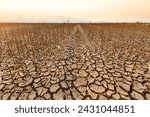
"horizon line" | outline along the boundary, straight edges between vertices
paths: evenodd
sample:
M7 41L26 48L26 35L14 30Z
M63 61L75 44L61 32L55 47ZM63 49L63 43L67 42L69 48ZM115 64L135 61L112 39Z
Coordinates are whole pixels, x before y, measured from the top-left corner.
M27 22L21 21L8 21L10 22L6 21L0 21L0 23L51 23L62 24L66 23L67 24L80 23L92 23L90 24L95 23L150 23L150 22L138 21L117 21L119 22L112 21L108 21L104 22L106 21L102 22L91 22L93 21L85 22L40 22L36 21L38 22L28 21Z

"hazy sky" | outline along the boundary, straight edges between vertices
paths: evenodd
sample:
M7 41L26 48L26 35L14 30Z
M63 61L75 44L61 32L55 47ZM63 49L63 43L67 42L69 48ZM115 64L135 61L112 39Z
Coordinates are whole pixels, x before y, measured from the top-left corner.
M150 22L150 0L0 0L0 21L35 21L33 20L40 21L48 21L53 17L64 16L67 17L72 17L85 19L93 21L143 21ZM61 21L61 17L59 17L60 19Z

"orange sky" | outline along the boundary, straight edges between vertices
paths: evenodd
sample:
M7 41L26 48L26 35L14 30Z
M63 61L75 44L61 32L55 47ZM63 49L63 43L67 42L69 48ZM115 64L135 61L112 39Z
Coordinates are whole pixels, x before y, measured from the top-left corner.
M0 21L29 21L33 20L32 21L36 20L37 21L49 21L50 18L59 16L72 17L86 19L90 21L116 21L114 22L123 21L141 21L150 22L150 0L0 0ZM59 20L61 21L61 17Z

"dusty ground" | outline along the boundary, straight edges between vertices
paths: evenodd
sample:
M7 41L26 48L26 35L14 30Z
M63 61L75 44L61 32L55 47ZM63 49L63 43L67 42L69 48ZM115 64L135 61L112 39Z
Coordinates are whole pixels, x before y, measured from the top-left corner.
M3 24L0 28L0 55L0 99L3 100L10 99L15 100L30 99L28 100L39 99L53 100L60 99L58 100L71 99L78 100L82 99L84 100L95 99L99 100L112 99L118 100L119 99L139 99L146 100L150 99L150 28L150 24L79 24L75 24L51 25L37 25L39 24L15 25Z

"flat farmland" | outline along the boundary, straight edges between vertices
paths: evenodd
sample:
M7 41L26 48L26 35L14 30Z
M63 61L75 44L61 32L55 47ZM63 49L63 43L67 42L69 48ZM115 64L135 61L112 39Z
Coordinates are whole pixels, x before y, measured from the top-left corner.
M6 23L1 23L0 26L0 99L3 100L108 100L112 99L117 100L137 100L150 100L150 24L142 23L114 23L94 24L90 23L84 24L66 24L68 23L60 24L39 24L32 24L28 23L24 24Z

